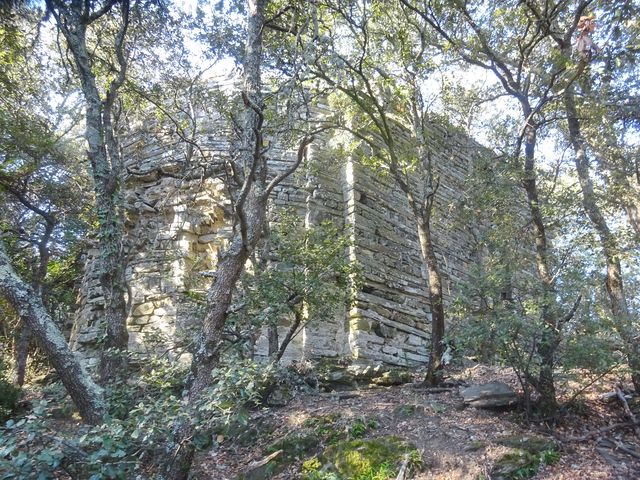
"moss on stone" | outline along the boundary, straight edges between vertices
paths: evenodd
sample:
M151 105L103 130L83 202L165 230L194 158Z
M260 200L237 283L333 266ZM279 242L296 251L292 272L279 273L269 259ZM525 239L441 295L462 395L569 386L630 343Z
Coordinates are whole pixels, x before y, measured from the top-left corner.
M491 478L495 480L513 480L519 478L527 478L532 476L537 472L539 465L539 460L537 456L525 450L516 449L504 455L496 462L491 471Z
M491 478L495 480L509 480L529 478L536 474L541 464L549 464L557 462L560 455L557 450L557 443L542 437L516 436L510 436L498 440L498 443L505 446L511 447L512 451L501 457L495 464L491 472Z
M557 450L557 446L556 442L545 437L531 436L514 435L501 438L497 440L497 443L501 445L526 451L535 454L550 450Z
M315 429L321 429L333 426L340 418L340 414L336 413L331 414L315 416L311 416L304 421L303 424L304 427Z
M302 458L314 452L319 446L320 439L315 432L307 430L297 432L293 432L274 442L265 450L264 454L270 454L279 450L283 452L278 458L279 463L289 463Z
M399 385L412 382L413 380L413 376L411 372L405 369L399 368L393 368L388 371L383 373L380 377L375 378L372 380L372 384L383 386L390 386Z
M317 460L306 462L304 475L307 480L314 480L331 477L346 480L385 480L396 475L404 458L408 455L412 466L417 467L420 463L420 454L413 445L397 437L392 436L365 440L361 439L341 442L335 445L329 446Z
M338 413L310 417L304 421L303 426L313 430L325 443L332 444L338 442L346 437L346 431L338 423L341 417Z

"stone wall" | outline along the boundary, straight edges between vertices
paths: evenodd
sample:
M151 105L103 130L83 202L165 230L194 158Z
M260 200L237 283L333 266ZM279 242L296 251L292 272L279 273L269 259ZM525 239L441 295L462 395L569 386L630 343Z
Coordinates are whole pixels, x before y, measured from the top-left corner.
M203 296L209 284L206 273L215 269L220 249L224 248L232 235L231 206L224 182L216 177L203 178L202 169L196 165L187 165L189 153L173 137L164 136L159 129L138 127L125 146L127 175L125 179L124 202L126 213L126 229L125 248L128 262L126 272L129 290L129 310L128 325L130 350L143 352L157 347L159 343L170 349L175 341L188 333L194 318L197 318L198 298ZM96 345L102 333L101 314L103 307L97 269L97 249L87 251L86 268L79 297L79 307L70 337L71 347L84 356L89 366L97 362ZM225 138L210 133L216 129L216 123L212 121L211 132L205 133L204 150L213 157L228 154L228 143Z
M352 338L352 353L354 357L400 365L426 364L428 357L431 322L427 276L421 257L415 223L406 198L389 175L381 175L351 160L346 165L344 178L346 219L354 229L355 246L353 256L363 269L364 280L355 305L349 315L350 334ZM438 147L433 155L434 173L440 180L432 221L434 241L442 277L446 304L450 303L456 294L458 284L465 279L472 259L470 234L455 222L455 210L463 195L465 179L469 173L475 156L482 151L480 147L465 136L449 132L441 125L431 124L430 142Z
M362 266L363 282L351 311L339 312L336 317L306 328L290 345L286 358L340 356L365 361L382 361L397 365L416 365L426 363L428 356L430 317L426 275L420 256L416 230L406 199L388 175L379 175L353 160L335 158L324 140L313 143L308 168L303 168L274 191L271 208L295 208L308 227L327 219L348 230L354 245L345 254ZM128 174L126 184L128 274L131 303L129 319L130 347L138 351L155 348L154 339L170 347L177 338L186 334L197 315L195 297L204 295L210 280L206 273L215 270L218 254L232 236L230 204L223 180L198 177L198 167L189 164L189 151L174 136L162 136L152 128L139 127L126 146ZM440 180L434 222L436 248L442 271L447 303L455 296L457 283L465 279L471 260L469 234L454 223L453 212L464 191L465 178L481 148L468 138L433 123L429 133L432 144L438 145L434 161ZM91 250L88 254L87 268L80 297L80 307L71 338L72 348L85 354L89 363L95 360L95 345L100 333L101 298ZM215 158L229 154L231 146L222 120L213 118L197 138L206 154ZM279 169L294 161L294 151L274 147L270 153ZM259 355L267 352L265 335L257 341L256 351ZM281 324L279 335L283 338L288 327Z

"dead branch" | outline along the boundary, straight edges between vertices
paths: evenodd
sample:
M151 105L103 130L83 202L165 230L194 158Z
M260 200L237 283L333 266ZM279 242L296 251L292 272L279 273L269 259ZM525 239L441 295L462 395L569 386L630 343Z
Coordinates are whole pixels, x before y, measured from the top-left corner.
M635 426L634 429L636 436L640 438L640 428L638 425L638 421L635 416L631 410L625 397L619 385L616 385L615 390L618 398L622 404L624 411L627 416Z
M410 458L409 454L405 454L398 474L396 478L396 480L405 480L407 477L408 472L409 468L408 469Z
M623 428L633 427L637 427L640 423L638 422L621 422L605 427L590 432L582 436L576 437L563 437L554 433L554 438L559 441L563 443L578 443L586 441L612 431Z
M609 462L609 455L605 454L604 450L609 449L615 452L621 452L631 456L635 458L640 459L640 454L633 449L621 442L607 438L599 441L596 448ZM617 459L614 457L610 457L614 464L618 463Z

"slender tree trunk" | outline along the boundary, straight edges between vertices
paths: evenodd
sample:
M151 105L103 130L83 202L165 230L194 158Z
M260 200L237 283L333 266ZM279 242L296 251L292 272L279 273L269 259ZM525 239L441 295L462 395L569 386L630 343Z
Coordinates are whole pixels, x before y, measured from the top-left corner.
M262 52L262 38L267 0L248 0L247 38L244 62L244 93L246 107L240 163L245 170L245 183L239 195L236 206L240 222L240 230L225 253L216 271L216 277L208 292L207 298L209 307L203 321L201 337L193 359L187 397L189 404L196 407L212 382L211 371L218 365L222 340L222 334L233 292L247 260L259 240L264 229L268 194L265 190L266 174L266 163L261 152L262 104L261 70ZM184 422L177 428L178 449L165 469L165 478L172 480L187 480L195 450L190 440L193 426Z
M418 228L418 235L423 261L426 267L428 276L428 290L431 307L431 346L429 354L429 361L424 383L432 386L438 384L440 380L440 372L443 366L442 359L444 352L445 317L441 275L439 269L432 240L432 236L430 222L428 216L426 219L421 215L416 215L416 221Z
M631 199L624 196L621 200L622 205L627 215L628 220L633 229L635 237L636 242L640 245L640 209L638 208L638 204ZM622 188L626 191L632 191L633 187L629 183L625 177L624 180L619 182Z
M279 349L278 326L276 323L269 323L267 332L268 340L268 357L271 358L277 355Z
M87 156L91 164L96 198L96 208L100 256L100 282L104 304L105 339L101 353L100 378L104 383L126 374L126 357L122 354L128 348L128 332L126 327L127 307L125 296L127 292L125 271L123 206L121 192L121 185L123 169L121 156L112 125L112 111L117 95L117 91L124 81L127 66L123 50L123 44L128 26L129 0L121 0L111 5L119 4L121 9L121 26L114 40L114 49L119 67L103 98L97 86L95 73L92 68L92 58L87 46L87 26L99 18L92 15L90 2L73 2L70 6L58 0L46 0L47 6L52 13L71 50L81 85L86 105L85 120L85 136L88 146Z
M0 293L6 297L21 319L30 328L32 334L46 354L78 409L82 417L87 423L96 424L101 423L105 411L105 407L102 389L93 382L77 358L69 348L64 337L44 307L40 296L29 286L20 279L13 269L5 250L4 243L0 240Z
M15 366L15 383L20 386L23 386L25 380L27 363L29 349L31 337L31 332L29 327L25 321L20 320L18 327L18 332L16 336L14 352Z
M38 251L38 264L34 271L32 283L32 288L37 296L42 299L42 285L47 273L50 258L49 243L52 234L57 224L56 215L50 211L44 210L33 203L28 199L24 193L11 187L6 188L19 199L18 200L32 212L38 214L44 221L44 230L41 237L37 243ZM20 386L24 384L26 372L29 350L31 342L31 332L29 327L24 321L20 320L16 337L16 342L14 351L15 365L15 383Z
M211 384L211 371L218 365L222 340L222 333L227 317L227 311L232 299L236 284L244 268L249 255L248 246L243 245L241 238L236 238L218 266L214 283L209 290L207 297L209 306L203 324L203 328L198 348L194 355L192 366L192 376L189 391L189 396L193 401L200 396L201 392ZM251 221L264 223L264 216ZM253 234L258 234L261 229L257 229Z
M191 407L197 406L202 395L211 384L212 380L211 371L218 366L223 329L226 321L228 307L231 303L233 291L250 254L239 237L236 237L217 268L215 280L208 293L208 300L209 308L205 317L199 345L192 362L187 399L188 403ZM178 448L173 457L165 466L165 478L172 480L187 480L193 459L195 449L190 439L194 427L189 423L184 422L179 425L176 435L178 442Z
M632 371L632 380L636 390L640 392L640 346L638 329L634 329L633 323L624 289L622 271L619 257L620 253L617 240L610 230L608 225L598 206L589 170L589 163L586 151L586 146L581 134L577 110L572 88L568 88L565 93L564 100L568 124L569 138L575 153L575 163L581 187L583 207L592 224L597 231L606 261L606 287L609 297L615 327L624 343L629 365Z
M241 234L236 236L217 269L216 278L207 295L209 307L203 322L202 336L194 357L189 395L192 399L198 397L204 388L210 385L211 381L210 373L212 368L217 365L219 357L222 329L225 323L233 291L247 260L261 237L266 219L266 208L267 198L264 191L266 178L266 166L260 150L262 146L259 140L262 120L260 112L254 110L262 105L261 67L262 53L262 30L264 25L266 0L249 0L248 7L247 41L244 63L244 93L247 99L243 132L243 164L248 170L244 173L255 177L248 185L248 193L239 213ZM249 165L255 166L249 171Z
M550 272L548 255L549 249L546 233L546 228L541 211L537 187L535 169L535 149L537 133L537 127L531 122L526 126L525 137L525 159L523 185L526 192L531 217L535 243L536 259L536 266L543 293L541 315L544 324L538 349L541 364L538 379L535 386L541 397L539 405L540 412L545 416L553 416L556 412L558 407L554 380L555 356L560 336L554 316L553 280ZM524 108L525 117L529 118L531 112L528 106Z
M629 180L626 173L617 167L612 165L603 158L602 167L609 172L611 180L618 194L616 198L619 203L625 211L629 224L632 228L635 238L636 244L640 245L640 211L639 204L640 200L638 197L637 188Z
M278 363L282 358L287 348L294 336L296 332L304 320L303 313L300 309L294 306L292 310L294 314L294 320L289 329L287 333L283 339L278 350L275 359Z
M426 385L437 385L440 380L440 372L443 366L442 359L444 352L445 316L441 276L432 239L431 225L430 221L434 198L437 188L423 194L423 200L418 202L408 182L404 179L396 168L390 169L397 183L405 194L415 219L422 260L428 274L428 295L431 306L431 345L428 366L424 381ZM431 184L432 178L428 178Z

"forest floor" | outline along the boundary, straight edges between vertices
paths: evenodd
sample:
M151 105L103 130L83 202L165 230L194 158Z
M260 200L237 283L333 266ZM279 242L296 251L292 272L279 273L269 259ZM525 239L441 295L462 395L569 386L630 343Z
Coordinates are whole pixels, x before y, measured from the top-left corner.
M377 387L336 394L298 393L284 406L266 408L249 412L245 423L230 434L217 436L219 443L215 448L200 453L194 466L193 479L224 479L249 478L300 479L303 461L322 451L326 438L356 437L366 439L393 435L411 442L422 454L422 469L405 478L419 480L471 480L496 478L491 469L510 448L501 444L501 439L509 437L544 437L556 443L559 453L555 463L541 466L532 478L538 480L558 480L603 479L626 480L640 479L640 441L631 428L601 431L616 423L627 421L621 405L615 398L604 401L600 394L612 391L617 378L611 376L594 383L564 416L551 432L545 425L525 422L518 410L494 411L465 407L458 388L436 393L412 384L389 387ZM286 438L296 438L296 434L322 425L322 420L327 422L322 439L298 450L299 456L276 474L255 475L254 466ZM478 365L451 373L450 379L470 384L485 383L498 380L517 388L516 376L508 370ZM592 433L589 438L582 440L575 439Z

